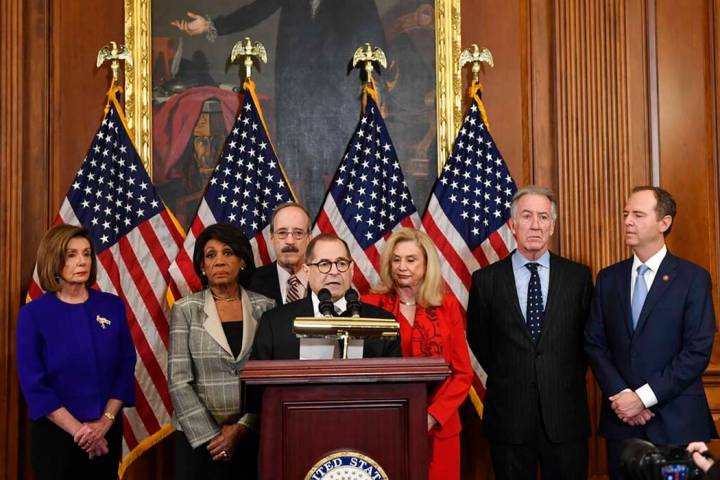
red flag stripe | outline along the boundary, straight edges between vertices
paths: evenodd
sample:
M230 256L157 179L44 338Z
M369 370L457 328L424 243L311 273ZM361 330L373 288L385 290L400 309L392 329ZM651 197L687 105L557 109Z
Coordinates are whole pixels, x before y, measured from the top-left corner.
M129 307L130 303L126 297L123 291L119 288L120 284L118 269L109 251L104 251L97 258L105 270L109 280L113 285L118 295L122 298L126 305L127 317L129 328L138 354L163 401L168 411L172 410L165 374L148 342L134 311Z
M153 410L148 402L143 389L138 383L136 378L135 387L135 394L136 412L141 419L147 431L152 432L159 430L161 426L153 412Z
M142 301L147 309L165 347L169 345L169 329L165 315L161 306L150 283L147 278L143 269L139 268L140 262L136 256L133 247L130 245L127 234L118 241L118 250L135 287L138 291L138 295L137 299ZM128 268L129 265L136 268Z

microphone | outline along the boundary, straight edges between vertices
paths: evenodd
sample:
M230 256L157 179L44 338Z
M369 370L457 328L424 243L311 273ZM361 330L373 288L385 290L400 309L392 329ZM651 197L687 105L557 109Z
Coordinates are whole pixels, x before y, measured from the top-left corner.
M319 310L321 314L325 317L333 317L335 312L334 305L331 298L331 292L326 288L322 288L317 294L319 301Z
M350 287L345 293L345 297L347 304L347 311L351 317L360 317L361 303L359 300L359 295L357 291Z

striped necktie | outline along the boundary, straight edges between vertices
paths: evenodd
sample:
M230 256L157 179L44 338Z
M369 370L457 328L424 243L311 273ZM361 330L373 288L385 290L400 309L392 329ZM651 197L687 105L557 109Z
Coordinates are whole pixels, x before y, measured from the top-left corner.
M302 288L301 283L297 276L293 274L288 279L287 284L288 282L286 297L286 303L290 303L299 300L301 297L300 289Z

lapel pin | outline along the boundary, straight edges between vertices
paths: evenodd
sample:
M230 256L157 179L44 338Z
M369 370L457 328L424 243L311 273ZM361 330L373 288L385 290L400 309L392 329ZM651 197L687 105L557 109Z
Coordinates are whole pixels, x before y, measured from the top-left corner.
M96 319L97 323L101 326L103 330L106 329L107 326L111 325L111 321L110 320L99 315L97 315Z
M668 282L670 278L669 275L666 274L662 276L662 280L666 282Z

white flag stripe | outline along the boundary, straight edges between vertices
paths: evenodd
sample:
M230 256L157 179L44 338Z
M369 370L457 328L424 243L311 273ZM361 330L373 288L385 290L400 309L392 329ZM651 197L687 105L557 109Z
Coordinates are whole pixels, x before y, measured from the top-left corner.
M480 268L480 264L477 261L460 234L452 223L445 214L438 201L433 193L428 206L428 213L432 218L439 229L448 241L454 248L458 255L465 263L469 273L471 273ZM466 305L466 303L461 304Z
M152 318L144 299L138 290L136 285L133 281L124 261L117 250L117 246L113 246L110 250L117 266L123 292L128 303L133 313L137 319L146 318ZM165 350L164 342L162 340L154 322L150 321L138 322L142 332L153 352L159 365L164 366L162 362L163 358L158 357L157 351ZM164 297L157 302L164 307L164 314L167 310L167 306ZM167 314L164 319L164 323L168 323Z
M472 368L475 374L481 382L481 383L485 387L487 379L487 374L484 370L475 356L472 350L468 344L468 350Z
M137 260L137 264L142 265L144 274L153 291L155 297L166 312L168 310L164 302L167 285L156 261L150 250L150 246L147 245L144 238L137 228L126 235L126 239L130 242L131 248ZM115 258L117 244L111 249Z

